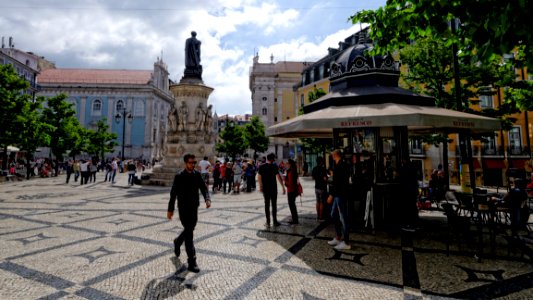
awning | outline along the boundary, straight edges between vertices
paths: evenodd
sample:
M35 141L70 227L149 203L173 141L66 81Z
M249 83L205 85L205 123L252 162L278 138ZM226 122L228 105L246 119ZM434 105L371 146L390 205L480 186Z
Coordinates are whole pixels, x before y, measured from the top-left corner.
M458 132L464 130L470 130L474 133L494 132L500 129L500 121L497 119L451 110L430 106L421 106L392 103L383 103L379 104L364 104L358 105L329 107L296 117L267 128L267 135L275 137L331 137L333 128L353 128L407 126L410 131L435 132Z
M502 169L502 170L506 169L505 163L503 159L483 159L483 164L485 169Z
M525 165L528 160L529 159L511 159L510 162L511 162L511 166L512 168L525 169Z
M471 159L473 160L473 164L474 170L482 169L481 168L481 166L478 159L476 158Z
M10 152L17 152L21 150L17 147L13 146L7 146L7 151Z

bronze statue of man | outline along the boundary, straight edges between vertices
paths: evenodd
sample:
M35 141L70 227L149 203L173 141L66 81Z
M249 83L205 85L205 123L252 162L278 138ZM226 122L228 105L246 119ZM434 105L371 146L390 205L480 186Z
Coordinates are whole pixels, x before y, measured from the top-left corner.
M202 69L200 62L201 61L200 56L200 49L201 43L196 37L196 31L191 31L191 37L186 40L185 47L185 65L186 67L184 73L185 77L196 77L201 79Z

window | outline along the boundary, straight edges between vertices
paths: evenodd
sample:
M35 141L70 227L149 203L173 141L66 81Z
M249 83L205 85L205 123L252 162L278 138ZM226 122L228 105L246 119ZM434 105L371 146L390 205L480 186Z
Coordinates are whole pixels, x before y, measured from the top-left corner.
M274 117L274 121L277 122L277 117Z
M496 144L495 137L493 136L482 136L482 150L484 155L496 155Z
M267 97L263 97L262 99L263 101L267 101Z
M480 108L493 108L493 102L492 95L481 95L479 96L480 102Z
M423 144L421 139L415 138L411 140L411 153L416 154L423 154Z
M481 87L479 90L479 97L480 103L479 101L480 108L484 109L485 108L493 108L493 96L494 92L491 86L484 86L486 87Z
M274 102L277 102L277 98L276 99L275 97Z
M134 103L134 110L133 115L136 117L140 117L144 116L144 102L141 100L136 100Z
M116 112L119 113L123 111L124 107L124 101L122 100L118 100L116 103Z
M92 108L92 115L95 116L101 116L102 112L102 104L101 100L97 99L93 101Z
M262 115L266 116L267 114L267 108L262 108Z
M516 126L509 131L509 148L510 154L521 154L521 136L520 127Z

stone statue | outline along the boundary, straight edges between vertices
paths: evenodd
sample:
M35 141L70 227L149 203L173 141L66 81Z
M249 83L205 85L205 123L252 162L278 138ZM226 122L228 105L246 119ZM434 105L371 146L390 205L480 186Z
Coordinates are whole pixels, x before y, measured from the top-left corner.
M200 63L201 59L200 58L200 50L201 42L196 39L196 31L191 31L191 37L186 40L185 47L185 65L186 67L184 73L185 77L196 77L201 79L202 71L202 67Z
M177 131L178 123L178 112L174 105L173 105L171 110L169 111L168 118L169 127L171 132L173 132Z
M205 114L204 126L206 133L210 133L212 130L213 123L212 110L212 105L209 105Z
M188 108L184 101L182 101L182 104L178 111L179 115L179 120L178 131L182 131L186 130L187 121L188 113Z
M206 112L205 112L203 108L203 104L200 102L196 109L195 113L196 117L195 122L196 130L198 131L202 131L204 127L205 115Z

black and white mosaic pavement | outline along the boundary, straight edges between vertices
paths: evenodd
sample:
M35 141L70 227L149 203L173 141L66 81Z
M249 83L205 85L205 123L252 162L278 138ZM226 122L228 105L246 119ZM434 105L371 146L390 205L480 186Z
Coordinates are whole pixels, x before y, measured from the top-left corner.
M310 181L303 180L304 194L302 203L298 202L301 225L265 229L262 196L257 192L235 195L214 194L212 209L201 207L195 237L200 274L189 273L184 266L185 253L179 258L174 257L172 241L181 228L177 220L169 221L165 219L169 188L139 186L127 187L125 175L119 173L118 184L104 183L100 172L97 182L82 186L75 183L63 184L64 177L2 183L0 191L0 299L341 299L445 299L449 298L472 299L498 298L505 299L533 299L533 265L528 257L517 253L491 255L479 261L454 246L448 252L443 241L424 234L403 232L352 233L352 250L336 251L326 244L335 235L332 226L315 222L313 189ZM279 219L290 215L285 196L279 195Z

